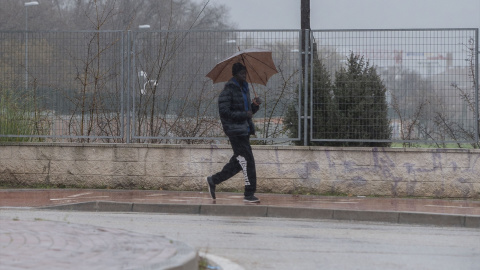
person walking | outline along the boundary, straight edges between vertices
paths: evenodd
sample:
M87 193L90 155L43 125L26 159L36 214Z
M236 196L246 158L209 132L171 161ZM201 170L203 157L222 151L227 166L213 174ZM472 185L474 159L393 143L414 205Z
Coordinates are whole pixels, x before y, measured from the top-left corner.
M228 137L232 147L233 155L230 160L221 171L206 178L208 188L212 199L216 200L215 190L216 186L232 177L241 171L243 172L245 188L244 195L244 201L251 203L259 203L260 201L254 194L256 190L256 174L255 161L250 143L249 136L255 134L255 128L252 119L253 115L259 110L259 106L262 102L259 97L254 98L251 102L248 84L246 80L247 74L246 67L241 63L235 63L232 67L232 77L225 85L218 99L219 114L224 132Z

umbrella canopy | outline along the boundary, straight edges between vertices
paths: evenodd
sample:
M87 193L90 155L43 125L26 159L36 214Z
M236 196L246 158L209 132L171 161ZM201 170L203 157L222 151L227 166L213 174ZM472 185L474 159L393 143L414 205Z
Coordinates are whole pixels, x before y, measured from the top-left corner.
M247 73L247 83L254 83L266 85L270 77L278 72L273 61L271 51L257 48L251 48L249 49L241 50L219 63L205 76L212 79L214 83L225 82L232 78L232 67L234 63L240 62L246 67Z

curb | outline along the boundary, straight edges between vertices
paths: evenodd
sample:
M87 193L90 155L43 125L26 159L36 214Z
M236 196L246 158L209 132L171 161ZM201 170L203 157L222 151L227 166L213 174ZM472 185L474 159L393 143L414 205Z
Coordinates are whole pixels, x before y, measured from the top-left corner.
M155 213L178 214L194 214L199 215L222 216L261 217L286 218L319 219L333 220L354 221L380 222L402 224L428 225L450 227L480 228L480 216L413 212L379 211L346 210L330 209L324 209L289 207L270 206L262 205L238 205L172 204L151 204L129 203L101 201L88 202L42 207L36 209L55 210L82 211L107 212L134 212Z
M214 266L206 269L232 270L245 270L243 267L223 257L218 256L204 252L200 252L199 256L204 258L210 263Z
M177 254L173 257L160 264L148 266L151 269L180 270L198 269L199 254L195 249L182 242L178 241L170 240L172 244L177 248ZM143 267L140 269L146 269L147 267Z

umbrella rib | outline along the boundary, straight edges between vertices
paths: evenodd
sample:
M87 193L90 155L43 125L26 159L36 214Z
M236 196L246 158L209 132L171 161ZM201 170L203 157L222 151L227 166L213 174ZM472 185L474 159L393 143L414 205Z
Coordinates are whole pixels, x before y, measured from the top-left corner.
M274 66L272 69L272 67L263 61L256 57L252 55L247 55L250 57L258 61L263 64L267 67L274 71L277 71L278 72ZM243 56L242 54L242 58L243 60Z
M242 58L244 65L246 60L250 65L251 66L252 66L248 60L247 60L245 56L244 58L242 54ZM253 69L253 73L254 71L262 81L263 83L263 79L262 78L255 69ZM247 76L250 77L250 81L252 81L252 79L249 72L248 74L247 72ZM255 96L257 96L257 92L256 94L254 89L253 93L254 91Z
M253 68L254 73L263 81L261 82L264 82L263 77L254 69ZM247 72L247 76L249 76L250 78L250 76ZM251 78L250 79L251 81ZM266 82L265 83L266 85Z
M251 56L249 57L253 57L251 58L255 59L262 63L267 67L271 69L276 71L276 69L271 68L271 67L259 59L255 57ZM261 79L264 83L265 85L267 81L266 79L264 80L262 76L254 69L253 70L257 76ZM242 55L243 56L241 56L244 63L247 62L252 66L248 60L247 58ZM247 75L247 76L251 77L248 75Z

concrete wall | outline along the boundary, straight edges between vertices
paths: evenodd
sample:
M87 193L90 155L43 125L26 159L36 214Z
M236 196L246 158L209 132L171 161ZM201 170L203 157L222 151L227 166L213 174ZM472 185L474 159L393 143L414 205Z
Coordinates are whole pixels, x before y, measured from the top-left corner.
M257 166L258 184L258 192L364 195L480 198L480 150L447 149L359 148L294 147L272 146L253 146ZM139 189L183 190L201 191L206 190L205 177L219 171L231 156L232 152L228 145L158 145L136 144L13 144L0 144L0 185L22 184L27 186L38 187L53 185L60 187L83 188L116 188ZM231 180L218 186L218 191L243 191L243 182L241 173Z

